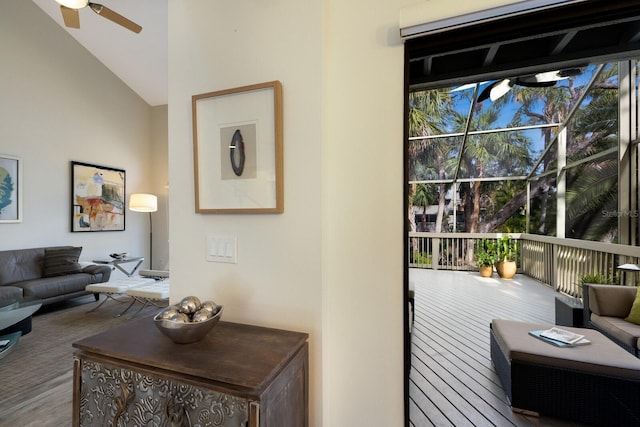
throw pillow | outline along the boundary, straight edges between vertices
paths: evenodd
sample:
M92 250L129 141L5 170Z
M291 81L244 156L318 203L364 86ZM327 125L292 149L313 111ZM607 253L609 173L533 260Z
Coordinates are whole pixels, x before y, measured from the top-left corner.
M636 296L629 314L625 319L625 320L636 324L640 324L640 287L638 287L638 292L637 290Z
M83 247L64 247L62 248L46 248L45 251L43 271L43 277L50 277L78 273L82 271L82 266L77 262Z

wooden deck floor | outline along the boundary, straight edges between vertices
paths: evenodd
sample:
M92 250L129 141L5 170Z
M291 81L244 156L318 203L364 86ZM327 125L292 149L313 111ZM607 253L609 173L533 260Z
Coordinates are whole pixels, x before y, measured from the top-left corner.
M489 325L492 319L501 318L553 324L555 319L555 292L550 288L526 276L517 275L513 280L489 279L481 278L477 272L458 272L411 269L409 277L415 288L415 321L412 337L412 357L410 377L410 426L576 426L580 425L546 417L536 417L520 415L513 412L508 404L501 384L491 363L489 345Z

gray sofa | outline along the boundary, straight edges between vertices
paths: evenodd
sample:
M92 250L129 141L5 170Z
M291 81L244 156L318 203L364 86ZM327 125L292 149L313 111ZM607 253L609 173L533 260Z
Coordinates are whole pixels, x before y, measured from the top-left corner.
M111 267L107 265L98 265L78 262L82 247L60 246L0 251L0 301L24 297L32 297L40 299L44 305L90 294L85 288L88 284L106 282L110 279Z
M626 321L637 293L637 287L628 286L588 284L583 286L584 326L595 329L599 331L635 356L639 356L640 346L640 325Z

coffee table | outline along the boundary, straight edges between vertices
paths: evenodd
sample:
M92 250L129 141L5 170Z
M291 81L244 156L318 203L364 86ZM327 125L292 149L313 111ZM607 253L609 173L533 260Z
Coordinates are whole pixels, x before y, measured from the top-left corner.
M31 317L41 306L41 300L34 298L28 297L26 298L16 298L7 300L0 302L0 341L6 340L10 342L0 348L0 359L7 355L17 343L20 337L31 331Z

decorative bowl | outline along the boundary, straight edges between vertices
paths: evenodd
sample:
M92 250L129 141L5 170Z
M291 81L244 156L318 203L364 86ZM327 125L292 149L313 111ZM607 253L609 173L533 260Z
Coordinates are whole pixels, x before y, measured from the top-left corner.
M154 316L154 322L157 328L166 336L171 339L174 343L183 344L193 343L198 341L205 337L208 332L217 324L221 317L223 306L218 306L215 314L208 319L195 322L190 322L178 321L161 318L162 311Z

